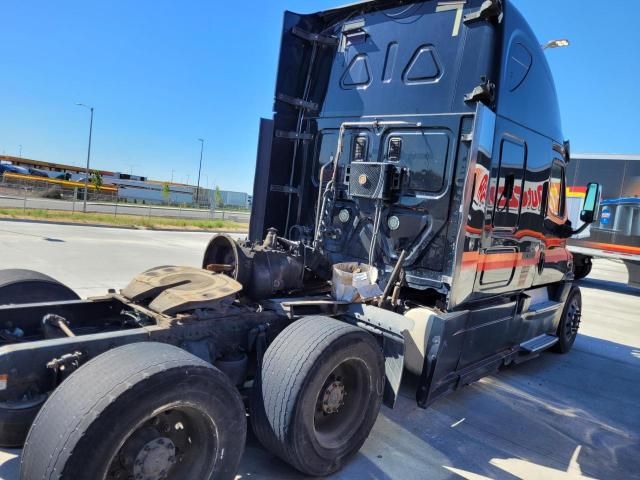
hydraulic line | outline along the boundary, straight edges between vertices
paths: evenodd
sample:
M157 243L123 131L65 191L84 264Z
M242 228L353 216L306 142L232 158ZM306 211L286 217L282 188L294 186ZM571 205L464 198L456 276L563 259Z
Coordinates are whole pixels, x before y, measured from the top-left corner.
M380 225L382 214L382 203L380 199L376 204L376 207L374 215L374 220L371 239L369 249L368 264L371 269L375 258L375 251Z

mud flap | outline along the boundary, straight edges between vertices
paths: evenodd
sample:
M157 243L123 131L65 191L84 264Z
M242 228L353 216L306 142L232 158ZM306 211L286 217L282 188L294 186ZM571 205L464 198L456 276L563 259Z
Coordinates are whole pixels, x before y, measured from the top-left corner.
M385 388L383 398L383 403L390 408L393 408L397 399L404 369L404 351L405 347L403 338L399 339L388 336L383 336L383 352L385 359Z
M343 319L370 332L380 339L385 359L385 388L383 398L384 405L392 409L397 399L403 374L405 345L403 332L412 326L412 321L401 315L374 306L359 304L350 304L347 316Z
M456 370L462 351L464 343L464 332L469 312L464 311L432 316L433 324L429 335L422 373L416 395L417 404L424 409L442 395L457 388L459 379Z

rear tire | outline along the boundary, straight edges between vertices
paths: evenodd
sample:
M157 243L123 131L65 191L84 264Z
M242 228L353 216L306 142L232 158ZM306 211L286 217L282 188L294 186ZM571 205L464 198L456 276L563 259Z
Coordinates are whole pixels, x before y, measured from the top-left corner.
M233 478L244 449L246 430L245 410L239 393L224 374L211 365L177 347L156 343L135 343L111 350L95 358L76 371L55 390L38 415L30 431L22 454L20 480L110 480L114 478L165 478L169 480L195 479L202 480Z
M35 271L20 269L6 269L0 271L0 305L78 300L79 296L65 285L46 275ZM46 398L43 394L43 398L25 402L0 402L0 446L9 448L22 446L32 423Z
M27 402L0 402L0 447L9 448L20 448L24 443L30 427L46 399L46 394Z
M7 269L5 270L0 270L0 305L63 301L72 300L78 300L80 297L68 287L49 276L35 271L20 269Z
M281 332L265 353L262 369L256 380L251 399L251 419L254 432L264 447L307 475L324 476L339 470L347 460L359 450L369 434L376 420L381 404L384 386L384 358L380 347L374 337L364 330L331 318L315 316L298 320Z
M571 290L566 300L561 319L557 329L557 335L559 340L552 348L553 351L564 354L570 351L576 339L581 318L582 302L580 289L575 285Z

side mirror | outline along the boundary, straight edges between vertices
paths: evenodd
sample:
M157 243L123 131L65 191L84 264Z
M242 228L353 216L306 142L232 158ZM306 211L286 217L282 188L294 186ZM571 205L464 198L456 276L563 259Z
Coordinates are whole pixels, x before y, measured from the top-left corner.
M569 140L566 140L563 145L564 151L564 156L566 163L569 163L571 158L571 144Z
M601 190L601 185L597 183L588 183L587 189L583 206L580 215L580 220L588 224L594 223L596 213L598 210L600 202Z

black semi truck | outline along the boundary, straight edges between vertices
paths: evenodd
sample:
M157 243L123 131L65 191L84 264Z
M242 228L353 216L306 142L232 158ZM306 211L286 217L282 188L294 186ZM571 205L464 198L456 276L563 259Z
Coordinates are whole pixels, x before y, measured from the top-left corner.
M508 0L472 0L456 2L380 0L304 15L285 13L273 118L261 123L249 240L238 242L225 235L214 236L204 253L202 267L162 266L140 274L122 291L82 300L73 291L43 274L18 270L0 272L0 444L23 445L20 480L184 480L233 478L244 449L247 419L263 446L306 475L323 476L338 470L359 450L372 428L382 404L393 407L404 370L418 377L415 402L424 408L442 396L512 363L530 360L549 348L565 354L572 348L579 327L582 306L566 241L593 221L600 197L599 184L587 184L578 228L567 220L566 176L569 148L563 137L553 80L540 44L524 18Z

